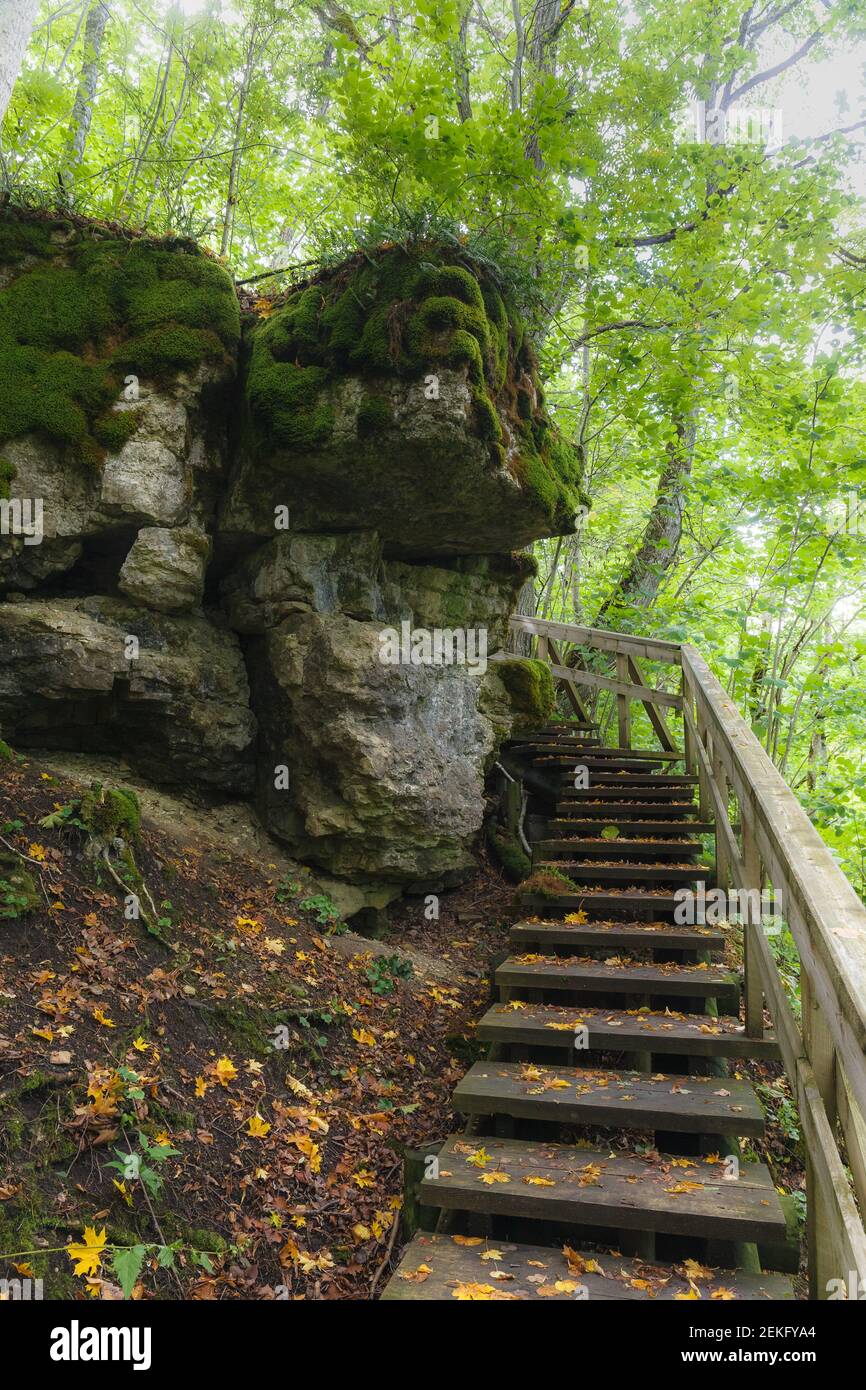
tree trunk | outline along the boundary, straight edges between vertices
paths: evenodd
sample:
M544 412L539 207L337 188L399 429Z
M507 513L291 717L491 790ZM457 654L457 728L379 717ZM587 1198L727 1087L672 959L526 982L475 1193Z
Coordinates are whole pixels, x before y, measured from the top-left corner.
M234 226L234 221L244 129L244 119L245 107L251 84L257 53L258 25L253 25L247 50L246 62L239 93L238 107L234 130L234 135L221 242L220 254L225 257L230 250Z
M84 48L79 83L72 112L70 132L66 153L63 181L68 191L74 179L76 168L82 161L91 124L98 76L100 55L106 26L110 15L108 6L104 0L95 0L88 11L84 37Z
M695 419L679 415L675 422L676 436L668 447L668 458L659 480L655 501L646 525L640 545L616 588L599 611L599 619L620 605L646 609L651 606L666 574L675 563L682 532L682 521L685 503L685 489L692 467L695 437Z
M11 96L12 90L22 64L39 8L39 0L0 0L0 123L4 118Z

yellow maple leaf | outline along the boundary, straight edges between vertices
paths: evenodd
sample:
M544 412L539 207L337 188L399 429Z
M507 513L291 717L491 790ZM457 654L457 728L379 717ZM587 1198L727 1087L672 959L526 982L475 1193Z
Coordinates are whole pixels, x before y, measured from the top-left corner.
M30 843L28 851L29 857L40 862L44 862L46 858L46 851L44 847L37 843Z
M352 1176L352 1180L359 1189L371 1188L376 1185L375 1175L366 1169L361 1169Z
M369 1240L371 1237L371 1231L367 1226L362 1223L358 1223L351 1229L358 1240L363 1241Z
M490 1173L481 1173L480 1180L486 1184L491 1185L495 1183L507 1183L511 1180L508 1174L499 1171L495 1171Z
M285 950L285 944L280 938L270 937L264 937L264 945L266 950L275 955L281 955Z
M248 1120L247 1133L252 1137L265 1138L270 1131L271 1125L267 1122L257 1113Z
M113 1028L117 1025L110 1017L106 1016L103 1009L101 1007L93 1009L92 1013L94 1020L106 1027Z
M238 1074L236 1067L228 1057L223 1056L215 1063L213 1068L214 1074L219 1082L223 1087L227 1087L228 1083L236 1078Z
M524 1182L530 1185L549 1187L555 1186L555 1181L550 1179L535 1175L524 1175Z
M101 1266L101 1255L106 1243L106 1233L105 1226L98 1235L94 1227L85 1226L82 1242L72 1242L64 1248L75 1266L73 1271L77 1275L94 1276L98 1274Z
M496 1291L494 1287L488 1284L472 1283L458 1283L452 1291L452 1297L462 1301L486 1301L496 1297Z
M137 1051L142 1052L146 1051L149 1045L143 1037L139 1036L134 1039L132 1045Z
M491 1156L482 1146L467 1156L466 1162L472 1165L483 1169L490 1160Z
M195 1079L195 1096L201 1098L206 1094L207 1088L207 1084L205 1080L202 1076L197 1076Z
M675 1301L687 1301L700 1300L702 1296L696 1285L690 1283L688 1292L680 1292L675 1295Z
M711 1291L711 1299L716 1300L728 1301L736 1299L736 1295L733 1290L723 1286L719 1287Z
M376 1040L374 1035L369 1030L362 1028L352 1030L352 1037L360 1044L371 1047L376 1046Z
M483 1237L471 1237L460 1235L453 1235L452 1242L460 1246L469 1247L479 1245L483 1243Z

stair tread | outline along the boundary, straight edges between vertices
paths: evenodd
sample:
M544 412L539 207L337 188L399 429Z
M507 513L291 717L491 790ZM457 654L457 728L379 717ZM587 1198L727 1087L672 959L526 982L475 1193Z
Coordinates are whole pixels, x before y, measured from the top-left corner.
M572 839L549 839L536 841L533 846L534 853L550 853L556 851L580 855L584 861L597 854L624 857L629 854L649 854L656 853L663 857L681 855L685 857L702 853L703 847L701 840L679 840L672 838L667 840L631 838L619 836L613 840L600 837Z
M764 1115L751 1083L730 1078L682 1076L587 1067L541 1065L534 1063L481 1061L474 1064L460 1081L453 1094L454 1109L462 1114L503 1115L565 1124L606 1125L617 1128L703 1133L725 1133L759 1138L764 1132Z
M567 912L585 910L594 913L601 913L613 911L638 911L651 908L657 912L674 912L681 902L674 894L645 888L633 890L596 887L589 885L573 893L544 894L525 891L519 893L520 906L546 911L557 909Z
M694 926L654 921L619 922L615 921L590 921L583 923L570 923L560 919L550 920L533 920L525 919L512 924L510 938L514 945L531 940L556 944L620 946L628 944L663 949L688 949L721 950L725 942L724 934L716 927L701 925Z
M453 1209L554 1221L763 1243L785 1240L786 1219L769 1172L763 1164L740 1162L737 1180L728 1179L724 1162L625 1152L488 1137L475 1141L453 1134L438 1153L438 1177L425 1177L416 1189L422 1203ZM481 1168L471 1159L481 1149L488 1157Z
M589 1051L643 1051L716 1056L776 1058L779 1054L775 1036L769 1033L762 1039L749 1038L737 1019L699 1014L687 1014L672 1010L622 1010L581 1005L568 1006L519 1001L492 1005L479 1022L477 1032L479 1040L523 1046L568 1047L577 1027L582 1026L588 1030Z
M713 965L643 964L627 960L615 965L597 961L587 957L550 956L529 953L508 957L496 970L496 984L507 987L518 985L536 988L578 989L675 994L687 996L712 996L720 989L727 989L739 983L737 975L726 967Z
M589 1302L650 1299L670 1302L680 1297L693 1299L695 1288L704 1301L722 1297L739 1301L794 1298L792 1284L786 1276L707 1268L703 1266L663 1265L605 1252L569 1251L568 1257L559 1248L418 1232L404 1250L400 1262L382 1294L383 1301L422 1301L475 1298Z
M542 860L534 862L533 869L554 868L564 873L574 881L588 884L615 881L637 884L641 882L674 882L691 883L700 880L705 882L712 871L707 865L696 863L660 865L626 861L612 864L585 861Z
M711 834L714 827L711 820L634 820L614 815L602 820L603 826L616 826L618 830L632 831L636 834L671 835L681 835L684 831L696 835ZM599 819L585 820L577 816L556 816L548 821L548 830L567 830L580 831L599 830Z

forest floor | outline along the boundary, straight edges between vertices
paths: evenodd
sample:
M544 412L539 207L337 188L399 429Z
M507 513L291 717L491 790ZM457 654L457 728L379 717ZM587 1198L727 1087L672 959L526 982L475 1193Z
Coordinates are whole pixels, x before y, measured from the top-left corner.
M424 899L403 901L387 943L327 929L323 899L302 869L294 872L270 841L254 844L237 808L207 811L155 793L147 803L135 860L161 913L163 942L124 917L122 893L107 876L99 883L79 829L43 829L39 820L81 795L87 760L45 756L0 763L0 836L27 858L42 900L34 912L0 921L0 1278L42 1277L45 1298L120 1297L123 1284L138 1298L365 1299L392 1246L401 1204L403 1151L452 1131L451 1091L479 1050L472 1031L487 999L490 956L504 944L512 888L485 862L465 887L441 896L439 921L424 917ZM86 1249L73 1262L70 1243Z
M98 879L81 830L44 828L39 821L79 797L93 775L107 781L122 765L57 753L0 763L0 838L24 855L39 887L40 905L20 918L0 918L0 1278L42 1277L45 1298L121 1297L123 1285L135 1298L364 1299L381 1286L404 1237L399 1228L403 1151L443 1138L456 1127L449 1096L465 1069L483 1053L473 1030L488 1001L490 960L505 947L515 891L484 858L463 888L439 896L439 920L425 917L425 899L404 899L390 910L390 937L376 942L326 923L327 906L315 882L268 838L242 804L206 807L123 778L138 791L145 814L135 860L161 913L161 940L124 917L122 895L111 878ZM736 1070L756 1085L769 1114L768 1135L747 1153L768 1163L780 1190L802 1194L804 1181L796 1113L780 1065L742 1062Z

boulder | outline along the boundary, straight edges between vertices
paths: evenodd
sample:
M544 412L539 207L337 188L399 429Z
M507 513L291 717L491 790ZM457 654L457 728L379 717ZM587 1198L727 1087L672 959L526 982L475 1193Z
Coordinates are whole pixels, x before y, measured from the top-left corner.
M380 624L309 612L295 614L252 644L248 655L253 687L253 704L260 721L258 803L267 827L313 864L350 882L373 878L409 887L442 886L456 882L472 868L472 845L482 823L484 772L497 747L493 722L483 708L482 692L487 676L464 666L392 666L381 662Z
M279 535L247 556L222 584L222 600L232 628L243 633L261 633L281 622L291 612L313 610L322 614L342 612L358 619L384 617L383 581L381 544L376 533L362 531L335 535L288 533Z
M104 597L82 599L33 599L0 605L0 725L9 741L20 747L42 746L124 755L131 765L166 783L186 782L221 790L251 791L255 721L250 709L246 670L236 637L201 616L165 617Z
M201 532L185 528L147 527L140 531L121 568L118 583L121 592L134 602L156 611L167 613L187 611L200 606L204 590L205 574L211 546L209 538Z

